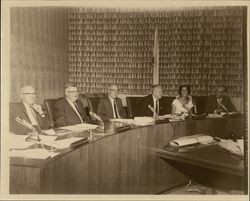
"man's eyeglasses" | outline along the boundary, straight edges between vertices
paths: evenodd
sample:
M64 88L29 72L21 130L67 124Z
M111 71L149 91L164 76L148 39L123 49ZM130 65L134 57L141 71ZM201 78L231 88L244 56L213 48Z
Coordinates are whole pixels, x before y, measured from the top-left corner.
M37 93L22 93L20 94L31 95L37 95Z
M78 93L80 91L76 90L78 91L67 91L65 92L72 93Z
M109 89L110 91L114 91L119 92L119 89Z

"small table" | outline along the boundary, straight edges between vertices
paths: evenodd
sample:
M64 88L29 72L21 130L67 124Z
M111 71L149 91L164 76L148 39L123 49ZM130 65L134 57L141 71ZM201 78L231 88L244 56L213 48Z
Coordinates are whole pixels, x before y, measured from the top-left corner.
M201 184L219 189L226 191L231 190L244 190L244 160L238 156L232 154L222 148L217 144L208 145L195 148L185 152L181 152L177 149L171 149L171 147L163 149L157 151L158 156L173 166L187 175L191 179Z

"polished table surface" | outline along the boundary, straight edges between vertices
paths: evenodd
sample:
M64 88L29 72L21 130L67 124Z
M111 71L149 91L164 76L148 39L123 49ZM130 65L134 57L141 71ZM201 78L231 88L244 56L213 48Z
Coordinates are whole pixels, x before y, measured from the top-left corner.
M242 118L221 118L219 119L213 119L191 120L159 124L141 127L133 126L130 129L119 132L115 130L107 135L102 136L100 135L96 136L89 142L75 149L62 150L59 155L45 160L18 158L10 158L10 193L57 193L70 194L74 193L85 194L83 193L92 194L151 194L158 193L185 183L187 179L186 175L160 159L157 154L157 150L162 149L172 139L187 135L191 135L199 133L205 133L220 137L225 138L232 132L242 137L244 133L244 122ZM80 135L90 135L85 132Z
M209 169L219 171L225 173L242 177L244 176L244 162L243 158L230 153L222 148L216 143L213 145L207 145L203 146L200 148L198 147L190 151L184 152L178 152L178 150L174 151L166 149L162 149L158 151L157 150L159 157L177 161L192 165L198 166Z

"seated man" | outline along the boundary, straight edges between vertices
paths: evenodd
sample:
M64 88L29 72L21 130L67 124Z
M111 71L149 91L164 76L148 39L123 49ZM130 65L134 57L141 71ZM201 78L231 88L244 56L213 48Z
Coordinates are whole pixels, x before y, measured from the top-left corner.
M28 85L22 87L20 91L21 102L17 103L14 103L10 105L10 131L16 134L26 134L32 131L33 130L17 122L16 119L18 117L21 119L34 126L37 126L42 129L48 129L50 124L49 118L46 114L42 109L41 105L35 103L36 99L36 94L35 90L32 86Z
M221 87L217 87L216 93L217 94L209 97L208 98L208 99L205 111L208 113L218 113L218 114L222 112L229 112L236 111L236 109L234 105L232 103L229 97L227 96L225 96L226 88L223 86L219 86Z
M140 116L149 116L153 117L154 115L154 114L149 108L149 104L157 114L158 115L162 115L163 109L163 104L161 100L163 94L162 87L161 85L153 85L152 90L152 94L149 95L143 98L141 105L140 112Z
M99 105L98 103L97 113L101 118L103 121L115 118L125 118L126 116L126 114L123 108L122 104L121 99L117 97L118 93L118 89L117 85L111 84L108 90L108 97L106 98L101 99Z
M60 99L55 103L53 112L54 114L55 126L57 127L68 126L83 123L91 123L91 119L87 116L86 112L82 103L78 98L78 90L76 85L74 84L69 84L69 83L65 85L65 95L66 96L61 99Z

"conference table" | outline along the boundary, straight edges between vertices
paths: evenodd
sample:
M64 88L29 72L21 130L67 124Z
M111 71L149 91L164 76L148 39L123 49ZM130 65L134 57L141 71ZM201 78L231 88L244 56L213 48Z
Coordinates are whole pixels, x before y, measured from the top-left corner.
M159 194L173 188L186 184L189 180L189 176L170 162L164 161L164 147L172 140L184 136L202 133L223 138L227 138L229 133L233 133L238 136L244 136L244 120L242 116L237 118L208 118L204 119L167 122L162 122L157 124L144 126L127 126L126 129L114 129L106 135L104 130L102 135L93 135L88 142L80 146L63 150L55 157L44 159L31 159L19 157L10 157L10 183L9 185L10 194ZM90 135L86 132L82 135ZM161 157L158 156L161 151Z

